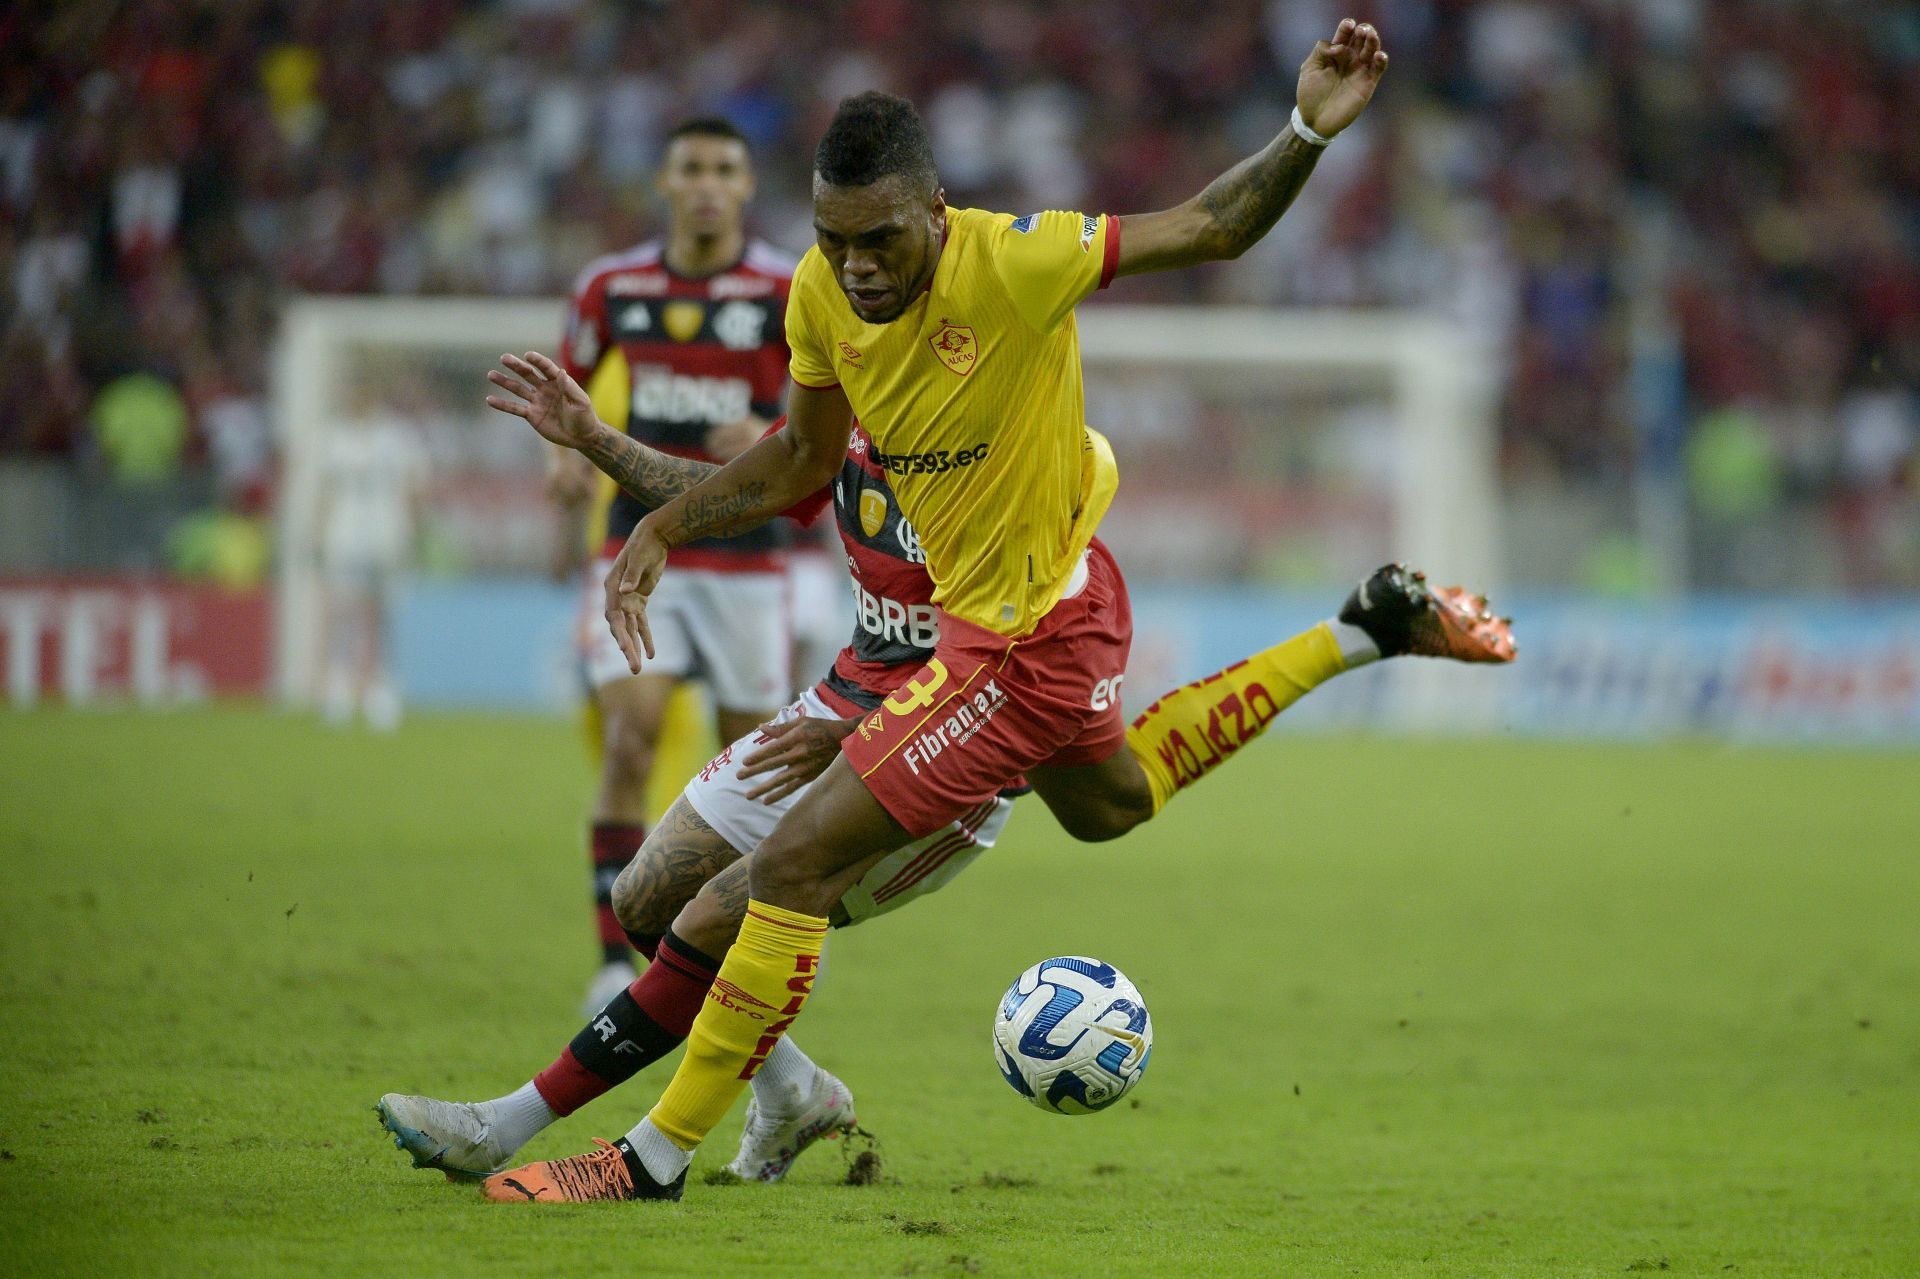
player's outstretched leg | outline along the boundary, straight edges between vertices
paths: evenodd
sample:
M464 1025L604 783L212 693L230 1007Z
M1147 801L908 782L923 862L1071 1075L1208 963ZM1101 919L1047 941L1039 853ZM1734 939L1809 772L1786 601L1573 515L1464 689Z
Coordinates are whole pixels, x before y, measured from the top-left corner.
M1383 657L1430 656L1469 662L1511 662L1516 652L1509 619L1493 617L1483 597L1470 596L1462 587L1430 589L1423 574L1394 563L1378 569L1354 589L1336 617L1259 654L1159 698L1128 728L1128 746L1147 777L1155 813L1177 792L1194 785L1263 731L1282 710L1331 677Z
M1423 574L1392 563L1374 572L1352 592L1336 617L1231 666L1159 697L1128 727L1126 748L1098 764L1065 769L1041 768L1030 771L1031 784L1071 835L1086 840L1112 839L1150 818L1175 794L1196 784L1263 732L1288 706L1332 677L1383 657L1425 656L1477 663L1510 663L1516 654L1510 619L1494 617L1485 600L1459 587L1429 588Z
M728 879L734 893L711 882L740 856L683 796L611 887L621 927L651 962L644 972L605 1001L550 1066L512 1092L489 1101L457 1102L397 1093L385 1095L375 1107L382 1125L418 1167L440 1170L453 1180L478 1180L509 1167L516 1152L544 1128L635 1075L683 1042L738 924L746 898L744 867ZM788 1163L816 1138L852 1125L852 1104L844 1084L815 1066L798 1047L787 1043L778 1068L755 1080L756 1108L768 1130L768 1161L784 1155ZM676 918L705 887L709 889L700 908ZM822 1091L839 1100L823 1112Z
M747 1129L733 1170L745 1179L777 1182L810 1145L856 1126L852 1094L841 1080L815 1064L797 1045L782 1037L753 1079ZM648 1121L644 1120L618 1142L570 1159L535 1162L487 1177L482 1194L498 1202L574 1202L579 1198L679 1199L690 1156ZM747 904L747 863L737 861L713 877L675 920L667 935L671 941L683 927L724 956L731 952L725 935L739 929ZM710 973L699 994L708 1003L752 1013L758 1007L749 991ZM578 1038L558 1063L534 1083L560 1106L564 1083L574 1076L567 1063L582 1045ZM612 1086L590 1071L577 1075L595 1097ZM625 1162L625 1177L602 1175L609 1150ZM687 1038L684 1027L674 1043Z
M483 1179L510 1166L514 1154L538 1132L630 1078L680 1045L688 1032L720 962L670 928L653 948L647 969L596 1012L548 1067L511 1093L487 1102L456 1102L399 1094L386 1094L375 1110L400 1149L412 1155L416 1167L439 1169L455 1180ZM727 936L710 928L700 941L724 954Z
M512 1156L539 1131L618 1085L675 1048L685 1038L719 963L707 947L723 953L733 930L724 920L688 939L667 926L704 884L739 855L682 797L608 888L618 928L651 962L588 1015L587 1023L546 1069L514 1091L486 1102L455 1102L390 1092L375 1108L398 1147L412 1156L416 1167L435 1168L455 1179L480 1179L511 1165Z
M672 973L677 936L668 933L669 960L648 970L668 979L646 984L644 976L602 1010L549 1068L513 1092L487 1102L458 1102L389 1092L376 1105L375 1112L397 1147L412 1156L415 1167L442 1171L452 1181L479 1181L511 1167L513 1154L553 1122L609 1090L683 1041L693 1013L685 1013L685 1025L667 1029L673 1016L662 1004L678 1002L678 989L691 984L683 973ZM841 1080L812 1061L794 1042L783 1038L751 1085L753 1090L740 1152L730 1169L746 1180L777 1182L809 1146L857 1125L852 1093ZM580 1040L599 1040L609 1024L631 1031L642 1025L660 1028L645 1050L637 1051L635 1040L619 1039L618 1068L601 1075L581 1063ZM702 997L711 973L694 977ZM605 1068L603 1055L586 1053L587 1059Z

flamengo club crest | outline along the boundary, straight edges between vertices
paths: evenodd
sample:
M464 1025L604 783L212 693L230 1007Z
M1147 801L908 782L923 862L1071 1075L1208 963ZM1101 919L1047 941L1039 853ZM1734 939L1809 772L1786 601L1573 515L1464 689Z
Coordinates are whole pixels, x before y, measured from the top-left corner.
M943 318L939 330L928 338L935 353L950 370L964 377L971 372L977 360L977 344L971 327L957 325Z

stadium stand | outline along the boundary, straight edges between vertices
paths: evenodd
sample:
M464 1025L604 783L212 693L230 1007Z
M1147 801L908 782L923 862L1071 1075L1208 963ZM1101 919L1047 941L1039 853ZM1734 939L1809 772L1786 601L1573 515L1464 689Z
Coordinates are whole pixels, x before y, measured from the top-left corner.
M585 260L648 230L647 181L661 134L686 112L724 112L754 137L764 172L760 231L789 244L807 243L806 156L836 98L872 85L911 93L924 108L955 201L999 208L1148 208L1176 203L1284 122L1296 55L1337 16L1321 1L1194 5L1116 0L1092 20L1083 2L919 8L899 0L799 4L297 0L122 5L76 0L37 20L32 5L0 17L0 367L15 395L0 424L0 465L50 457L79 475L124 468L127 379L185 405L185 436L159 460L231 510L269 503L274 473L265 392L277 306L288 293L556 295ZM1867 591L1920 585L1920 400L1920 11L1889 3L1784 5L1747 0L1382 0L1359 8L1393 35L1394 72L1379 109L1326 159L1309 200L1246 263L1131 284L1126 300L1443 308L1503 340L1502 468L1515 500L1620 502L1637 477L1669 476L1696 528L1689 584ZM71 566L152 554L113 539L79 537L43 553ZM1752 553L1803 534L1826 548L1813 557ZM1844 38L1806 39L1800 9L1809 7Z

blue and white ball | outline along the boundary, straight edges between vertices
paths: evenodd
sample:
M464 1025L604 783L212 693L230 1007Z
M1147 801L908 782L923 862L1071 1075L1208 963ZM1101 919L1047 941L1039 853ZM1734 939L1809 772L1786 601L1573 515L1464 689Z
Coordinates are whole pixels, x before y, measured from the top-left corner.
M1113 966L1088 957L1064 956L1046 960L1021 973L1000 1003L993 1030L996 1061L1007 1083L1039 1108L1055 1113L1073 1115L1093 1113L1114 1104L1141 1079L1151 1054L1152 1026L1143 998L1133 984Z

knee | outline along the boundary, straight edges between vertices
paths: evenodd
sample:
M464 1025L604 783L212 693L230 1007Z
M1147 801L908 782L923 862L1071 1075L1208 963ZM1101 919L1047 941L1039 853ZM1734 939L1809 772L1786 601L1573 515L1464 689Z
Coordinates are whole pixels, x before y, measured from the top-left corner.
M1130 820L1124 811L1107 805L1102 805L1094 809L1077 811L1059 818L1063 828L1074 840L1093 843L1110 841L1125 834L1138 824L1138 820Z
M1063 827L1072 838L1083 842L1104 842L1119 838L1150 819L1154 814L1151 791L1144 783L1104 796L1096 803L1057 815Z
M615 915L622 928L630 933L655 934L664 932L669 920L657 918L656 913L648 909L641 858L637 856L618 873L611 890L611 904Z

